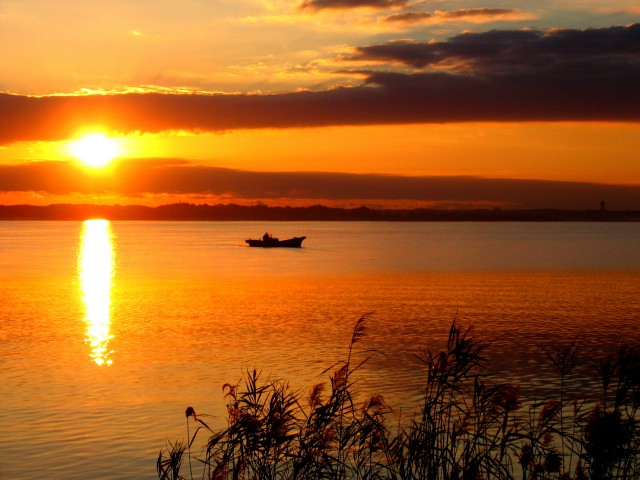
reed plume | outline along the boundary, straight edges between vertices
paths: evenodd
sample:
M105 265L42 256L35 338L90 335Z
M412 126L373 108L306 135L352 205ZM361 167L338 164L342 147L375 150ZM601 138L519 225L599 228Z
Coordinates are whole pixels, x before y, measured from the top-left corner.
M602 390L598 399L588 403L583 392L572 392L567 386L576 372L577 344L548 349L548 358L560 376L559 396L538 400L525 400L518 385L494 383L486 372L487 362L484 354L489 345L474 337L470 329L463 329L457 321L452 322L445 347L436 353L428 349L420 358L424 383L420 402L413 414L393 430L387 427L392 411L380 393L361 400L355 387L357 374L371 357L370 352L355 350L366 337L370 313L356 321L344 359L325 371L328 379L315 385L305 394L292 390L286 382L263 377L258 370L247 370L241 383L222 386L227 408L227 427L213 431L190 406L185 412L187 420L187 442L169 443L156 460L159 480L178 480L185 450L189 457L189 475L192 480L191 449L199 432L206 431L209 436L196 459L201 466L202 478L221 480L281 480L324 479L347 480L547 480L630 480L640 478L640 425L637 418L640 405L640 351L623 345L617 355L599 362L592 371L600 376ZM191 421L198 426L192 434L188 428ZM362 353L363 360L354 361Z

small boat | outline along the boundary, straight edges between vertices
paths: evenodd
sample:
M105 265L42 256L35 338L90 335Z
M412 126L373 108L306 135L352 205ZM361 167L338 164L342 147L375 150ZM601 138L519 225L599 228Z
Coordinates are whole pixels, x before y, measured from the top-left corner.
M248 239L244 241L251 247L258 247L269 248L278 247L301 248L302 241L307 238L305 236L299 237L295 237L288 239L284 240L280 240L271 236L270 234L266 234L260 239Z

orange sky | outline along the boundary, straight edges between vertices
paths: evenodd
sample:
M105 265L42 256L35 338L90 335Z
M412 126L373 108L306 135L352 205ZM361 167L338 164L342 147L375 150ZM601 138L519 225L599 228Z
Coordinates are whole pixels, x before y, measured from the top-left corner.
M128 203L161 204L175 201L292 204L323 203L378 206L449 206L492 205L517 208L545 206L595 208L604 195L615 200L611 208L639 209L640 94L637 87L640 60L640 11L632 2L618 1L599 9L584 0L534 6L518 0L498 7L478 2L425 3L400 0L338 0L211 2L192 0L178 8L176 2L158 1L151 10L144 2L120 0L108 6L92 0L72 8L44 0L5 2L0 6L0 98L0 203ZM67 144L82 133L100 130L115 138L119 147L118 165L99 172L80 169ZM543 181L524 199L480 188L477 198L470 198L469 177L481 182L503 179ZM453 179L449 196L413 191L397 178L416 177L425 181L434 176ZM564 185L566 194L549 199L547 185ZM216 183L215 172L235 175L228 185ZM161 172L184 179L182 184L161 182ZM195 182L190 174L196 169L212 181Z

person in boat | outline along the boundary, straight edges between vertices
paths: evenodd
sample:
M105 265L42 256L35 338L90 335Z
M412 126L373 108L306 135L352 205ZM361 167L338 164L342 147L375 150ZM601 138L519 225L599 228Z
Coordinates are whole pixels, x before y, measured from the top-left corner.
M267 243L271 241L272 237L272 235L268 233L265 233L263 236L263 242Z

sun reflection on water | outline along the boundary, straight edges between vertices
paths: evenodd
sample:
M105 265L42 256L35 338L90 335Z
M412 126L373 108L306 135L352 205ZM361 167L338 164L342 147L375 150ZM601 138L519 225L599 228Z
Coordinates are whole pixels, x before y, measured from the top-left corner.
M91 356L96 365L112 365L112 360L109 356L114 352L109 349L109 342L114 336L110 333L111 319L111 291L113 283L115 254L112 239L111 226L109 220L86 220L83 225L78 262L78 272L82 297L85 307L86 341L91 347Z

